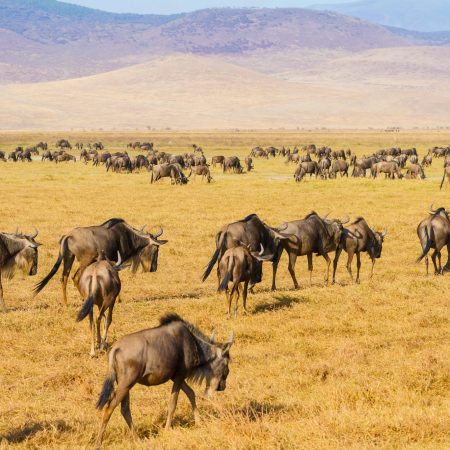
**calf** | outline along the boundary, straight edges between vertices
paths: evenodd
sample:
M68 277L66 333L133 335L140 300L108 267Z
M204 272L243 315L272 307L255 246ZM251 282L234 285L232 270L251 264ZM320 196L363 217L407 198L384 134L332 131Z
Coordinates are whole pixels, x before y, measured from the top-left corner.
M105 258L104 252L101 252L99 259L83 269L79 270L80 275L76 284L79 291L84 301L84 303L77 316L77 322L83 321L89 314L91 333L91 357L95 357L96 349L105 351L108 330L112 320L112 315L115 302L119 295L121 288L121 284L118 272L122 269L120 253L118 253L118 262L114 263ZM108 310L108 315L106 319L103 338L100 335L100 324L105 315ZM94 315L94 305L98 306L99 314L95 319Z
M264 249L261 243L261 252L252 252L246 244L226 250L218 264L218 273L219 283L218 292L225 292L228 304L228 315L231 316L231 307L233 296L236 300L234 312L234 316L237 317L238 303L240 295L240 284L244 282L243 293L243 306L245 313L247 313L246 304L249 282L255 283L258 272L256 266L255 261L271 261L274 255L263 255ZM229 282L232 282L232 287L230 292L228 286Z

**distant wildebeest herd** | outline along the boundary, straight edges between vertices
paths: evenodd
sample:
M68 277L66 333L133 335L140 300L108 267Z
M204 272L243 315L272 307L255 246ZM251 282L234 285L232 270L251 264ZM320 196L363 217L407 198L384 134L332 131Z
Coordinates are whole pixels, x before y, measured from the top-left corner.
M202 275L202 281L206 280L217 264L217 291L225 294L227 315L237 317L241 294L244 312L247 313L247 296L263 278L263 262L272 262L271 290L277 290L276 278L279 264L283 251L288 255L288 270L295 289L299 288L295 270L297 258L306 255L311 282L314 255L324 258L327 264L325 284L336 282L336 272L342 251L347 253L346 269L352 281L360 284L361 254L366 252L370 259L372 278L376 261L381 257L387 230L374 230L363 217L330 218L314 211L297 220L284 222L277 226L270 226L256 214L251 214L243 219L223 226L216 235L214 252ZM136 384L154 386L171 380L173 384L165 428L171 427L180 389L190 400L196 423L199 419L195 393L187 382L206 383L205 395L224 390L229 372L230 350L234 342L233 332L225 343L215 343L214 332L209 338L196 327L175 314L167 314L161 317L158 327L144 330L125 336L112 345L108 354L108 373L97 402L97 408L104 411L96 444L99 448L108 422L118 404L129 429L134 433L130 404L130 390ZM120 271L129 268L135 274L141 267L143 272L155 272L158 268L159 249L168 242L161 239L164 229L152 233L145 230L145 226L137 229L122 219L113 218L95 226L74 228L60 239L58 256L51 270L35 287L35 294L40 293L61 268L62 302L67 305L67 284L75 259L79 265L72 278L83 300L75 320L81 321L89 317L90 327L91 357L108 348L107 338L115 304L120 297L121 287ZM373 177L380 173L395 177L408 161L417 165L417 152L413 149L406 151L398 149L384 150L367 158L356 158L350 150L332 153L331 149L310 146L300 149L254 148L245 160L245 169L237 157L213 156L210 166L239 174L253 170L253 159L283 156L287 163L298 162L303 171L298 173L301 180L307 173L325 178L347 175L351 163L354 173L358 168L361 177L368 169ZM144 168L150 171L153 182L168 176L174 184L185 184L190 176L200 175L210 182L212 178L206 158L201 148L195 145L192 154L174 155L156 151L151 143L130 143L127 148L144 149L149 153L131 158L127 153L109 154L99 142L89 146L77 142L82 161L105 165L107 170L126 172ZM431 204L429 214L416 228L422 250L418 262L425 259L427 276L430 250L436 276L450 271L450 212L442 207L435 210ZM0 233L0 308L6 313L1 277L11 278L17 270L33 277L38 272L38 230L28 236L17 230L13 233ZM58 154L49 152L46 142L16 152L14 161L32 161L32 156L42 151L42 159L59 162L72 160L64 157L73 146L66 140L60 140ZM432 158L445 157L445 171L441 188L446 176L450 179L450 150L435 148L425 156L422 166L432 164ZM441 252L447 246L447 262L442 267ZM377 164L390 164L391 169L386 172ZM353 275L352 262L356 255L356 279ZM188 178L182 172L188 168L192 171Z
M238 156L214 155L209 163L202 148L194 144L190 153L176 154L156 150L152 142L134 142L127 144L127 150L113 152L107 151L101 142L87 143L77 142L74 147L80 151L79 160L86 164L91 161L94 166L104 165L107 172L128 173L145 170L151 173L150 180L152 184L164 178L169 178L174 185L186 185L191 177L200 176L209 183L213 180L210 168L219 165L225 173L243 174L245 170L250 173L254 168L254 159L265 159L283 157L286 164L292 163L299 164L294 174L295 181L300 182L308 175L317 179L335 179L338 175L348 177L351 169L351 177L367 177L376 178L381 174L390 179L426 179L424 168L432 166L433 158L444 158L444 172L440 186L441 190L445 182L450 185L450 147L432 147L420 162L416 148L404 149L394 147L380 150L370 155L358 157L349 149L336 151L324 146L320 147L313 144L295 148L254 147L242 163ZM18 147L7 155L0 151L0 160L23 161L32 162L32 155L38 155L42 151L41 160L59 162L77 161L76 156L67 152L73 148L68 140L62 139L55 142L57 150L49 151L47 143L41 142L31 147ZM128 149L145 151L147 154L129 155ZM190 171L189 175L185 174L186 169Z

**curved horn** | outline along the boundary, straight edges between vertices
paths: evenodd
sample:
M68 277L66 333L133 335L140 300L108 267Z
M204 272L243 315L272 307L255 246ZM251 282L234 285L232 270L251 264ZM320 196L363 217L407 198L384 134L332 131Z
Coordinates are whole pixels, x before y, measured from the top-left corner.
M115 265L115 268L119 268L121 266L122 262L122 258L119 250L117 253L117 261Z
M34 234L29 236L31 239L35 239L37 236L39 232L37 228L35 227L34 226L35 232Z
M331 213L331 211L329 211L325 216L324 215L322 219L325 220L326 220Z
M162 227L160 226L159 225L160 230L159 233L155 234L153 234L153 237L156 239L162 235L164 231Z
M233 344L234 340L234 331L232 330L229 338L228 343L230 346Z
M262 244L263 243L260 243L260 247L261 249L259 254L258 255L258 256L262 256L264 252L264 248Z
M145 229L147 225L148 224L144 224L141 228L140 230L142 233Z
M342 220L340 221L343 225L348 223L349 221L350 223L350 219L348 215L347 216L345 220Z
M387 235L388 232L386 227L381 235L383 238Z
M278 232L280 232L286 230L288 228L288 224L286 223L284 223L284 224L275 230Z
M433 203L431 203L429 209L430 207L430 212L433 213L437 212L435 211L437 210L433 210Z
M210 337L210 344L214 344L215 340L215 336L216 332L215 329L213 329Z

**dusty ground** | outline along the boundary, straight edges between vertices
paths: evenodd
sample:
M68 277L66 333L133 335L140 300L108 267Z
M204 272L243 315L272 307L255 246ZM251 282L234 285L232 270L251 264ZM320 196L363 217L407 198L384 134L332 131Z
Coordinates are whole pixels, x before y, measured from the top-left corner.
M199 180L178 188L165 181L150 186L148 173L121 175L78 163L0 163L2 210L1 230L31 230L34 224L40 229L40 265L37 277L5 281L5 298L11 312L0 317L1 364L0 369L0 448L91 448L100 417L94 406L107 366L105 356L89 358L88 323L74 323L80 300L70 284L68 309L60 306L59 274L37 298L31 298L32 285L47 273L57 257L59 237L75 226L97 224L111 217L122 217L134 225L163 226L169 243L161 250L157 274L123 273L123 302L116 306L110 337L111 342L129 332L156 325L163 312L175 311L207 332L216 327L219 338L225 339L233 328L236 336L227 390L210 401L198 400L203 423L196 427L186 398L181 395L174 426L168 434L162 430L170 388L169 384L154 388L134 387L131 397L132 411L141 441L132 443L120 413L116 411L106 432L105 448L162 448L166 449L331 448L442 449L450 447L449 351L448 320L450 275L424 277L425 267L414 262L421 250L416 234L417 223L426 216L429 203L450 207L449 191L439 191L443 160L435 161L425 181L350 179L293 183L294 166L286 166L281 159L255 161L255 173L225 176L215 169L211 186ZM214 275L203 285L199 278L213 251L215 232L224 224L255 212L271 225L303 217L312 209L335 216L364 216L373 227L389 229L382 257L376 264L374 279L368 280L370 262L363 256L362 284L351 285L342 258L336 286L324 286L324 259L315 258L312 287L308 283L305 258L298 259L297 272L302 289L293 291L284 255L279 272L279 292L270 292L270 265L265 266L264 281L249 298L250 316L226 319L224 297L217 295ZM417 147L421 155L432 145L449 145L450 133L419 132L391 134L372 131L365 133L235 133L174 133L146 135L0 134L0 150L10 150L20 143L34 143L42 139L55 142L57 137L87 140L101 139L110 149L121 148L130 140L153 140L158 148L175 152L186 151L193 142L203 146L208 157L218 154L246 155L253 145L288 145L312 143L348 148L361 155L386 146Z

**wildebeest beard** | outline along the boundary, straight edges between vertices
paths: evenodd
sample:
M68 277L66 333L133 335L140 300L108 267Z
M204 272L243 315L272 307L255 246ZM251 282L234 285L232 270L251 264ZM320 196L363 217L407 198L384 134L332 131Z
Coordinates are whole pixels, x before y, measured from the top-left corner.
M131 269L132 273L136 273L141 265L143 272L157 272L159 250L159 246L149 243L139 250L131 259Z
M17 271L21 271L25 275L33 276L37 274L38 256L37 244L32 243L33 246L27 246L28 238L20 235L5 234L0 234L0 266L2 274L5 278L10 279L14 276Z

